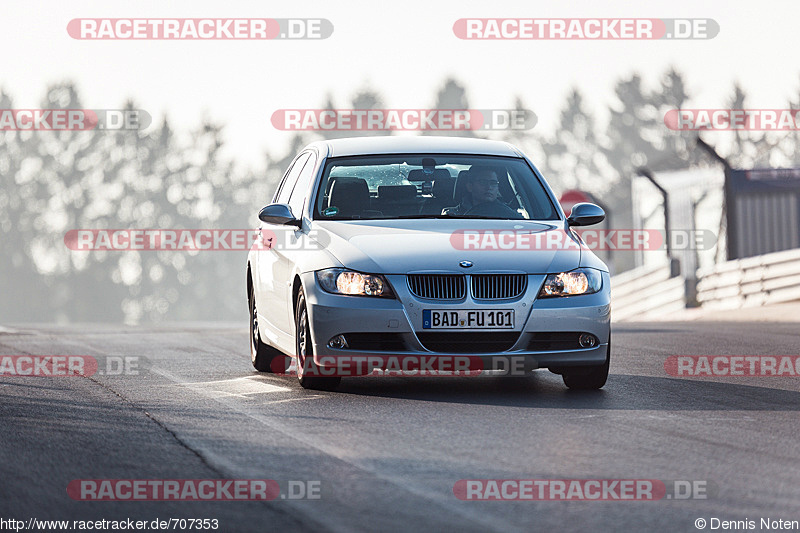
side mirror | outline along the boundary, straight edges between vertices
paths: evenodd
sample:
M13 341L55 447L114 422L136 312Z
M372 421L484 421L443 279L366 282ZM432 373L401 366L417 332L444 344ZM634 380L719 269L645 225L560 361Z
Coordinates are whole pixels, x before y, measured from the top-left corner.
M262 221L270 224L281 225L294 225L299 227L301 225L301 221L295 218L288 204L271 204L262 208L259 213L258 218Z
M574 205L567 220L568 226L587 226L596 224L602 222L605 218L605 213L601 207L591 203L579 203Z

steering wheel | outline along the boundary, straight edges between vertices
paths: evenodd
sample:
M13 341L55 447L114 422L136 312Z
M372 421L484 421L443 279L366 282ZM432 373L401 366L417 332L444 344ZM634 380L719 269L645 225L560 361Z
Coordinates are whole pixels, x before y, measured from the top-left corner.
M494 202L487 202L476 205L469 209L465 214L466 215L495 216L500 217L511 217L517 213L500 202L496 201Z

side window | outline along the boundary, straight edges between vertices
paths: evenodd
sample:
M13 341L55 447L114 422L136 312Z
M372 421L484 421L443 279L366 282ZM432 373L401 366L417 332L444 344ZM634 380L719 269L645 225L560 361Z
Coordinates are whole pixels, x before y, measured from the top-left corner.
M306 161L311 154L309 153L304 153L295 162L281 186L276 199L275 203L288 203L288 200L301 171Z
M316 160L316 156L312 154L305 165L301 173L288 202L291 208L292 212L296 217L300 218L308 189L313 178Z
M277 199L284 185L288 178L290 172L293 167L291 162L289 167L279 181L276 190L273 194L271 201L271 203L277 203Z

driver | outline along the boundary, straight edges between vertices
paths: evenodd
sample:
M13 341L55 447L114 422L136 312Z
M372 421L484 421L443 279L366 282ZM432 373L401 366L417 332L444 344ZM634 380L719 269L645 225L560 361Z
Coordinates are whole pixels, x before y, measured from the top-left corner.
M488 166L476 166L472 167L467 175L466 192L461 199L461 203L457 206L443 209L442 215L466 215L470 214L491 216L501 218L519 219L523 218L520 214L500 201L499 182L496 171Z

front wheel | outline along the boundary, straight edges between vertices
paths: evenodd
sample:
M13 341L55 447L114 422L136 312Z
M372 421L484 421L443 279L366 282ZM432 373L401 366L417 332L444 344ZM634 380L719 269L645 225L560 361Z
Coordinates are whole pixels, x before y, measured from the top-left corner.
M315 363L313 355L313 346L310 325L303 288L301 287L297 298L296 315L297 377L302 388L321 390L334 390L340 383L342 377L320 377L320 367Z
M611 340L609 336L606 361L601 365L574 367L566 367L562 369L562 378L566 386L571 389L582 390L596 390L601 388L605 385L609 373L611 350Z
M261 341L258 325L258 317L254 292L251 287L249 300L250 318L250 325L249 329L250 335L250 341L251 361L255 369L261 372L272 372L271 364L276 357L282 354L275 349Z

